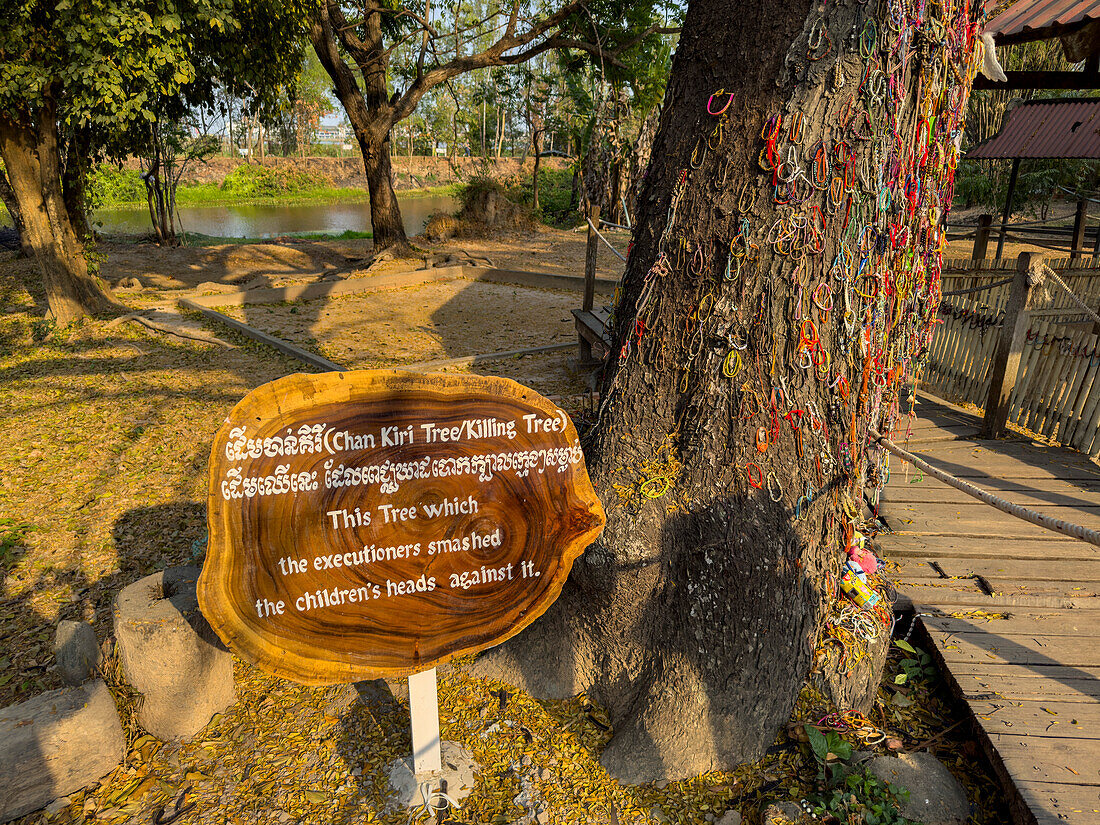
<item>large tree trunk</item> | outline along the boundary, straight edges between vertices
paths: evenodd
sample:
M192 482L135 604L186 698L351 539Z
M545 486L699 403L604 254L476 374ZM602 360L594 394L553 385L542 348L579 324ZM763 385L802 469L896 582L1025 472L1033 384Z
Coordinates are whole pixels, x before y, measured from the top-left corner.
M404 250L409 247L393 183L390 149L390 121L391 109L386 82L386 63L378 60L363 72L363 88L362 92L352 71L339 55L328 6L323 1L311 20L310 38L321 64L333 80L336 94L344 108L361 150L370 198L373 247L377 251L393 247ZM384 53L380 11L376 10L365 17L361 41L363 50L371 55Z
M56 129L56 100L47 94L33 122L16 121L0 111L0 149L23 222L25 237L43 275L50 311L59 325L64 325L85 315L106 312L116 306L109 289L100 280L89 273L83 250L70 222L62 194L60 160Z
M867 425L888 429L899 410L899 382L912 374L928 340L939 297L939 250L957 150L952 142L969 91L974 32L967 19L946 21L947 47L941 31L908 21L903 44L887 24L890 4L827 4L822 20L817 3L756 1L738 4L735 26L722 0L693 0L689 6L638 211L634 242L613 327L615 345L604 375L599 419L587 442L590 470L609 517L604 534L578 561L562 598L526 632L477 660L474 668L547 697L588 693L608 707L616 732L601 758L611 774L630 782L687 776L759 758L774 739L808 677L834 706L867 711L876 690L891 623L889 611L867 612L877 643L849 635L843 663L828 638L828 622L855 615L836 588L865 487L881 483L881 457L867 452ZM778 171L783 180L797 174L788 139L791 122L805 158L797 206L779 205L767 157L792 161ZM772 115L784 120L771 154L759 136ZM861 83L870 56L895 70L890 82L874 73ZM860 54L860 34L869 18L876 27ZM815 143L824 137L823 167L814 167ZM831 180L837 179L837 208L828 206ZM926 5L934 16L953 5Z
M377 251L394 247L402 249L409 247L401 213L393 184L389 134L380 143L370 139L365 140L356 126L356 135L362 154L370 199L373 248Z

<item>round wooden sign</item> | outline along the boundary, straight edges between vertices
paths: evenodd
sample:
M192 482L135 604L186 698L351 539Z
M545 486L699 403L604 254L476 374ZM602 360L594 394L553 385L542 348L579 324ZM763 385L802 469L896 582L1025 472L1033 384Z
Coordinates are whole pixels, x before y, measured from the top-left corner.
M208 506L209 546L197 591L202 612L223 641L240 656L277 675L309 685L418 673L456 655L484 650L521 631L555 601L576 557L601 533L605 515L589 480L575 429L565 413L533 390L499 377L429 375L383 370L287 376L255 389L236 406L215 438L210 465Z

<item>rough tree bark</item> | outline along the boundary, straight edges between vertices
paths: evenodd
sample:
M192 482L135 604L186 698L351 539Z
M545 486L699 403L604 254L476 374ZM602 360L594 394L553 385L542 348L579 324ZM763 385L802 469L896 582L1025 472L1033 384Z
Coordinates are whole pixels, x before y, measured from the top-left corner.
M634 242L613 324L614 348L605 372L598 421L586 440L590 471L608 514L606 531L575 565L569 584L554 607L523 634L476 660L474 669L547 697L587 693L608 707L615 729L602 761L613 775L628 782L684 777L758 758L772 742L806 682L839 709L868 710L877 686L892 619L887 611L868 612L879 638L853 666L855 636L828 628L862 620L836 590L864 490L881 482L882 458L867 449L867 426L888 430L899 413L901 381L918 366L938 304L942 212L950 203L957 135L972 77L974 34L968 3L927 5L928 21L903 3L776 3L766 0L737 4L735 26L722 0L692 0L688 9L638 210ZM835 643L848 638L848 662L842 663Z
M58 323L64 325L85 315L102 313L117 307L109 288L89 272L83 249L69 220L61 187L61 169L56 127L57 119L56 97L46 92L39 108L33 117L16 120L9 114L0 111L0 149L23 222L25 243L29 245L43 275L50 312Z

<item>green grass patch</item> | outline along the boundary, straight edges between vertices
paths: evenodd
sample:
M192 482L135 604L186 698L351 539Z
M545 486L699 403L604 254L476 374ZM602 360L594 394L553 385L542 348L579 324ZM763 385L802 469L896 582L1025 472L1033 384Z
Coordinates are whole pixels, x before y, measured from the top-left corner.
M352 240L370 239L374 236L369 232L353 230L346 230L340 233L285 233L278 236L268 237L245 237L211 236L200 233L188 232L183 238L183 245L197 247L232 244L243 245L270 243L279 238L292 238L310 241Z
M361 188L337 186L324 174L244 164L235 169L220 183L180 183L175 198L179 207L195 207L241 205L289 205L299 203L363 202L369 200L369 191ZM105 164L93 173L89 186L96 209L140 208L146 205L145 186L138 171L116 169ZM399 192L401 199L437 196L456 196L462 187L459 183Z

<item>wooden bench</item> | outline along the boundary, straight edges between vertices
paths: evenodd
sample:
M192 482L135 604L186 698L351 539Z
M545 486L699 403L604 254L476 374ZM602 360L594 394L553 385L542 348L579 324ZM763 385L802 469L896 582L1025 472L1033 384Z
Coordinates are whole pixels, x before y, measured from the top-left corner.
M578 359L581 366L590 366L600 363L611 346L611 338L609 332L611 307L603 306L590 309L578 309L572 310L578 335Z

